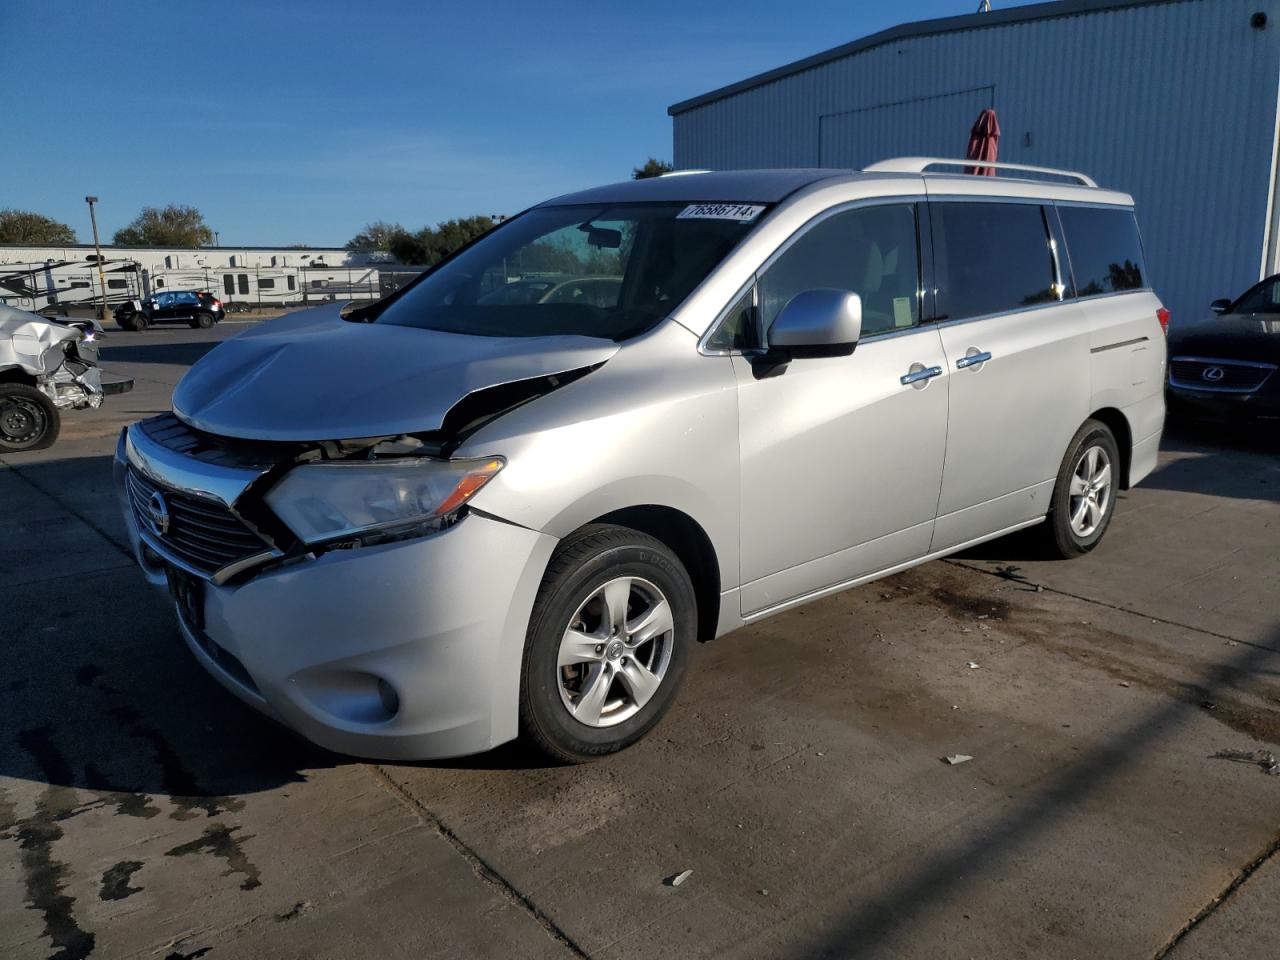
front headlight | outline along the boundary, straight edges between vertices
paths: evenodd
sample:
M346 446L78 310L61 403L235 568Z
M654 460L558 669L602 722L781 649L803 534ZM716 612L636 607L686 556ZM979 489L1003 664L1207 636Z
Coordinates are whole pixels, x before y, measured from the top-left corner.
M372 532L391 533L442 520L456 513L505 464L501 458L448 461L423 457L378 461L357 461L310 463L295 467L265 497L267 504L301 541L311 544Z

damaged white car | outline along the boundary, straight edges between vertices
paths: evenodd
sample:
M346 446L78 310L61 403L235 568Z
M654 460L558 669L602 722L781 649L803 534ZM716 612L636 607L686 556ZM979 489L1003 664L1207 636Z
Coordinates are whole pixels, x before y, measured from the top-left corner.
M59 434L61 409L99 408L106 394L127 392L132 386L132 379L103 383L98 362L97 340L102 328L93 320L50 319L0 304L0 452L32 451L51 447Z

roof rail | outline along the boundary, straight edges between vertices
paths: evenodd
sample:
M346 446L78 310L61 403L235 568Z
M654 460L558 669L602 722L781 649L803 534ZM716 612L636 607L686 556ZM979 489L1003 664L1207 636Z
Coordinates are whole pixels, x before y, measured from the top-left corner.
M1078 172L1046 167L1009 163L924 157L901 157L881 161L863 168L863 172L925 173L928 168L938 166L994 168L1000 170L1031 172L1071 179L1086 187L1097 188L1097 183L1087 175Z

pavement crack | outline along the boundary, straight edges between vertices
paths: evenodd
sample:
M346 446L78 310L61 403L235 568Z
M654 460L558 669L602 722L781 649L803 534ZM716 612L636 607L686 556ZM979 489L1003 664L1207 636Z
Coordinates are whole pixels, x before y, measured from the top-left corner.
M1280 835L1276 835L1264 851L1243 867L1224 889L1204 906L1155 954L1153 960L1164 960L1197 927L1228 902L1249 879L1258 870L1269 860L1280 853Z
M566 931L559 926L527 895L518 890L512 883L415 797L392 778L380 764L362 764L380 785L409 808L424 824L432 828L468 863L479 878L489 884L507 900L528 915L554 940L566 948L572 956L589 960L590 956Z

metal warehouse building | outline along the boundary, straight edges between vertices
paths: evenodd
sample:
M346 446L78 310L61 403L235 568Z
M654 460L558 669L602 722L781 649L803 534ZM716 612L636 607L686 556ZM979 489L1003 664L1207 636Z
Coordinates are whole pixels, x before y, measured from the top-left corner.
M1280 271L1276 198L1280 32L1280 3L1254 0L1066 0L903 25L674 105L674 160L677 167L720 169L805 166L856 168L896 155L963 157L971 125L983 108L995 107L1002 128L999 160L1080 170L1106 185L1135 195L1153 285L1175 316L1205 313L1212 298L1238 294L1260 277Z

